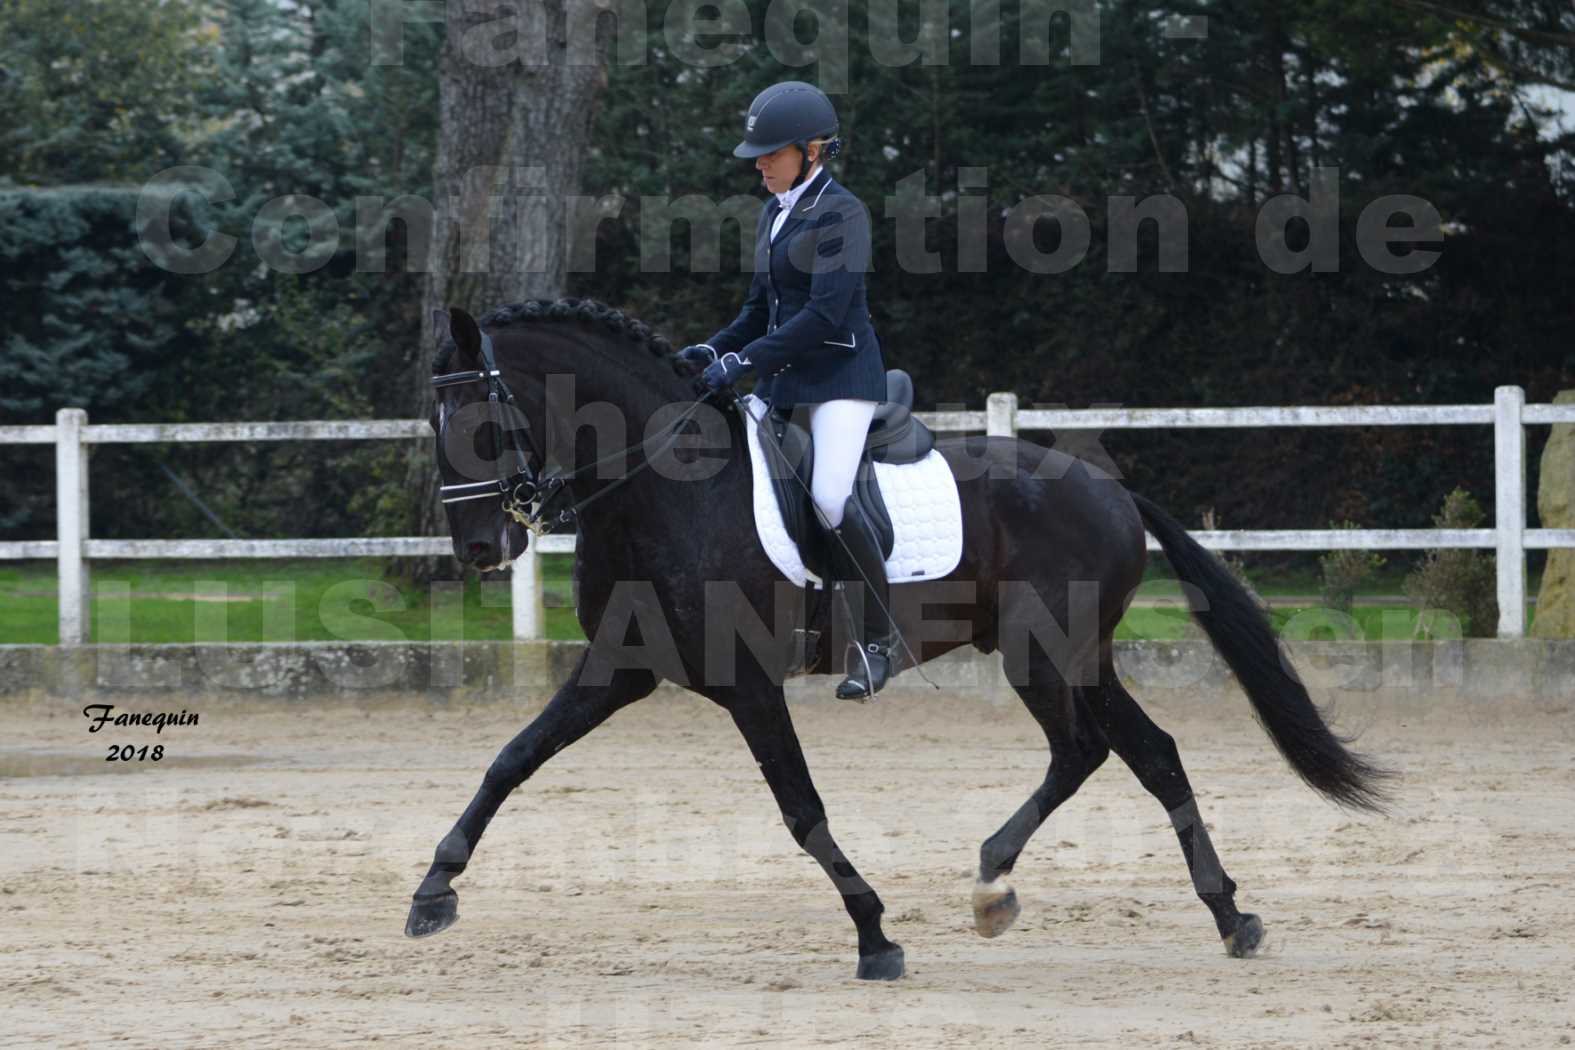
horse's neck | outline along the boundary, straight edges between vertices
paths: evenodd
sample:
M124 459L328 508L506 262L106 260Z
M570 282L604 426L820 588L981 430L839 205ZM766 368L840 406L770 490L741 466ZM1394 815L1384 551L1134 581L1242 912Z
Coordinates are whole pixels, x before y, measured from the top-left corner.
M692 398L675 402L671 393L622 377L605 378L589 372L576 374L576 400L584 404L601 403L613 406L624 423L624 438L610 443L613 450L636 445L620 462L609 463L614 472L608 477L590 466L602 453L592 425L575 436L575 469L584 473L569 484L574 502L595 499L580 517L580 531L588 536L617 543L637 533L657 537L671 530L691 530L721 514L749 514L747 447L736 414L727 409L727 463L708 476L690 477L695 468L662 469L673 464L673 453L661 451L672 433L670 422L691 406ZM653 431L650 424L659 411L667 424ZM702 461L719 453L704 448L695 453ZM647 453L659 456L661 462L644 467Z

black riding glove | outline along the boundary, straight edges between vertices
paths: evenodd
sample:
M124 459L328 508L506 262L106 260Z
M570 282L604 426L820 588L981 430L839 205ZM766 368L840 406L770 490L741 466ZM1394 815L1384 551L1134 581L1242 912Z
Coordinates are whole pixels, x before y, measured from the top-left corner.
M674 369L681 376L691 377L697 374L707 365L716 360L718 355L714 349L707 344L699 344L685 347L674 355Z

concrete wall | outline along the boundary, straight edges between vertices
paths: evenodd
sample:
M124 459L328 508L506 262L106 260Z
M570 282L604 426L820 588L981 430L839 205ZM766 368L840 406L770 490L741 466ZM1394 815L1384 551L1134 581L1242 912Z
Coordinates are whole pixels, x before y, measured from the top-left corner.
M446 642L442 643L316 643L98 646L0 646L0 704L35 700L113 698L123 704L144 698L151 707L188 706L200 701L384 701L542 703L574 668L584 642ZM1575 640L1470 640L1450 642L1295 642L1288 645L1297 671L1319 702L1332 701L1365 722L1379 709L1391 717L1452 707L1501 718L1519 710L1575 714ZM1142 703L1160 708L1215 702L1242 703L1229 668L1207 642L1119 642L1117 663L1130 690ZM923 665L923 674L942 689L973 695L1001 705L1017 704L998 657L965 649ZM831 701L832 677L790 679L787 695L796 702ZM932 688L914 669L901 674L880 696L887 701Z

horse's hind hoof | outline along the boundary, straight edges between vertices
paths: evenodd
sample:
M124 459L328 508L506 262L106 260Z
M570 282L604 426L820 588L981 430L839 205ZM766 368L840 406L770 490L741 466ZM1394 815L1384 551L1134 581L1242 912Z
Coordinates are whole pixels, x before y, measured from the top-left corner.
M861 956L856 971L856 978L862 980L895 980L903 976L905 972L904 952L900 945L893 944L886 949L869 955Z
M1243 914L1236 931L1223 940L1228 955L1235 958L1249 958L1255 955L1264 938L1264 927L1260 918L1254 914Z
M976 931L983 937L992 938L1004 933L1013 924L1020 913L1021 907L1013 888L1003 880L999 879L991 882L977 882L973 892L973 904Z
M427 897L418 894L414 897L405 932L407 936L414 938L426 937L446 929L457 921L457 893L451 889L441 894Z

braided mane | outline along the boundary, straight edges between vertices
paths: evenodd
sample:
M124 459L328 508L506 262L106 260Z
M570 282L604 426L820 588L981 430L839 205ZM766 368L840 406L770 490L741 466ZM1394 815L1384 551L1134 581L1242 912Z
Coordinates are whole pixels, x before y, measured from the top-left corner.
M560 322L576 322L586 325L600 325L610 332L624 336L628 341L656 357L670 359L674 350L669 340L644 323L594 299L565 297L557 300L537 299L500 306L478 318L478 325L484 329L508 328L533 323ZM445 372L456 347L452 336L445 334L434 361L434 374Z

